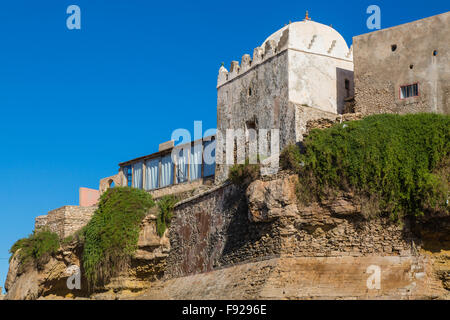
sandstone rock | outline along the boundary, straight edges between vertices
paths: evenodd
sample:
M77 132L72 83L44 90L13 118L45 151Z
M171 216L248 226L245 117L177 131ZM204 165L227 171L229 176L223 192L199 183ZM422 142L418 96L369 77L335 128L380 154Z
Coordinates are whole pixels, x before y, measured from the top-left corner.
M339 215L349 215L357 213L361 212L360 211L360 209L355 203L343 198L340 198L333 201L329 204L330 209L334 214Z
M39 275L37 270L31 266L25 267L21 267L20 263L19 256L20 248L15 254L11 260L5 285L5 289L7 293L4 300L32 300L37 298L39 290L38 282Z
M283 216L294 216L298 214L295 190L298 179L296 175L292 175L284 178L271 181L264 181L258 180L249 185L247 189L246 194L248 200L249 214L249 220L253 222L269 222L274 220Z

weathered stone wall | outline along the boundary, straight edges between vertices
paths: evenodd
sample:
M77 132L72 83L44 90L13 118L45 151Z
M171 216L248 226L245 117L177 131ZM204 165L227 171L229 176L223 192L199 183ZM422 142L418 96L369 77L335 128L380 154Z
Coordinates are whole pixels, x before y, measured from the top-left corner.
M346 121L360 120L363 116L359 113L349 113L337 115L332 113L326 112L303 105L293 104L296 114L296 135L297 133L296 141L303 141L304 136L308 134L311 129L316 128L322 128L320 129L331 127L332 125Z
M45 216L40 216L36 218L35 225L35 230L41 229L46 226L49 230L58 234L61 239L73 235L77 231L86 225L89 221L97 208L97 206L86 207L74 206L65 206L51 211Z
M104 193L108 189L112 187L113 187L113 183L116 186L126 186L127 184L127 179L123 171L123 169L120 169L118 174L109 177L103 178L100 180L99 185L99 193L100 195Z
M322 202L305 205L298 202L295 191L297 177L281 173L274 179L259 180L252 183L245 192L234 185L221 186L179 204L175 210L175 217L169 230L169 236L172 248L167 259L164 282L154 284L146 298L166 297L183 299L200 297L237 299L258 298L278 299L289 298L331 299L342 298L348 299L387 298L404 299L443 296L448 294L443 286L448 276L448 267L438 272L435 261L423 252L423 242L412 229L408 220L402 225L392 223L388 217L367 218L366 212L369 208L350 194L338 196ZM371 264L381 268L382 287L378 290L368 290L366 282L370 274L365 272ZM194 287L186 285L192 281L200 284ZM217 294L211 293L211 287L217 289Z
M356 110L364 114L434 112L450 114L450 37L448 31L450 27L450 12L439 15L398 26L358 36L353 38L355 73L355 90ZM419 96L405 99L400 99L400 86L418 83L419 89ZM433 55L435 49L437 54ZM391 50L395 46L395 51Z
M362 113L348 113L340 115L331 114L327 114L320 117L318 115L314 115L311 117L306 116L311 114L309 108L302 106L297 106L299 111L299 112L303 112L304 116L299 118L303 120L297 124L302 126L301 132L305 132L300 139L300 136L297 140L302 141L305 136L307 136L312 129L322 129L329 128L338 123L341 123L347 121L352 121L364 119Z
M227 179L228 166L224 165L226 158L225 138L227 129L240 129L244 135L247 127L251 126L257 130L263 129L267 130L280 129L280 146L282 147L290 142L295 141L295 110L288 105L288 52L284 51L254 67L241 76L218 87L217 116L217 122L216 171L216 181L221 182ZM245 148L245 143L237 141L237 155Z
M35 218L35 230L41 229L43 227L47 224L47 220L48 216L47 215L43 215Z
M171 250L167 262L166 277L171 277L210 271L221 266L233 264L264 257L277 255L280 251L280 238L276 236L271 224L262 224L256 225L248 223L248 213L245 195L242 190L232 185L224 185L216 188L191 200L187 200L177 205L174 213L175 217L171 225L168 236L171 243Z
M214 177L206 177L208 178L203 178L192 181L185 182L172 185L166 187L148 191L154 199L157 199L167 195L176 195L182 197L180 198L185 198L200 193L204 192L211 188L214 182Z

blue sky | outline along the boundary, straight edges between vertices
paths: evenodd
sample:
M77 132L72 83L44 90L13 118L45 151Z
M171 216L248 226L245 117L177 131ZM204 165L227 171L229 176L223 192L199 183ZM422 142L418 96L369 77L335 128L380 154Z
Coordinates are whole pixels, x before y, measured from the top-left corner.
M0 287L6 278L10 245L33 231L35 217L64 205L78 204L78 187L98 188L99 179L116 173L119 162L156 151L159 143L170 139L172 131L177 128L193 129L194 120L202 120L204 130L216 127L216 76L222 61L227 66L261 44L265 38L291 21L303 20L307 9L314 21L330 24L343 35L350 46L353 36L368 32L366 8L373 3L381 7L381 27L385 28L448 11L450 6L444 1L355 1L237 1L189 1L85 0L47 0L35 1L16 0L0 2L0 104L2 120L0 124L0 165L1 169L0 200ZM66 7L76 3L81 9L81 30L68 30L66 26Z

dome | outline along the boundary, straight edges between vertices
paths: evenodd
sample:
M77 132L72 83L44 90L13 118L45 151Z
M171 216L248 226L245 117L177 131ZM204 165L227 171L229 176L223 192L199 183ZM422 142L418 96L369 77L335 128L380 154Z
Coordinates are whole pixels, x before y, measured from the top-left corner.
M297 22L291 23L272 34L264 41L261 47L264 48L267 41L272 40L278 43L285 32L288 31L288 48L333 56L341 58L348 59L349 48L343 37L336 30L329 26L309 20L305 20Z

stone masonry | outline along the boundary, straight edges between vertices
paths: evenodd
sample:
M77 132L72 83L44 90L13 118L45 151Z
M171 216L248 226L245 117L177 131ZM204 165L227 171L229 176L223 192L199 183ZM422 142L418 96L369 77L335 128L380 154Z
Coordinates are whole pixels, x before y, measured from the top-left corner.
M65 206L51 211L46 215L37 217L35 223L35 231L43 228L47 228L51 231L57 233L61 239L63 239L73 234L87 224L97 208L97 206L84 207L78 206Z

